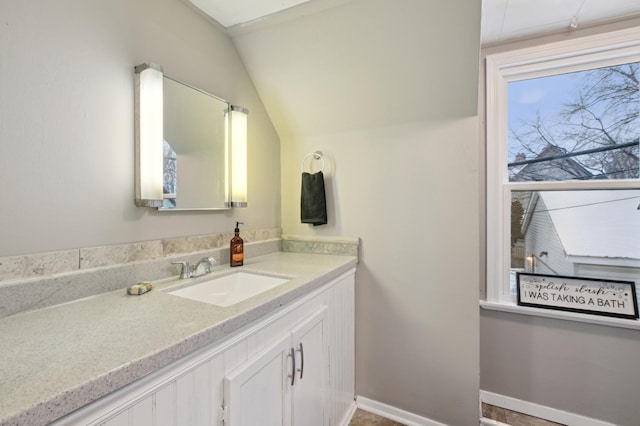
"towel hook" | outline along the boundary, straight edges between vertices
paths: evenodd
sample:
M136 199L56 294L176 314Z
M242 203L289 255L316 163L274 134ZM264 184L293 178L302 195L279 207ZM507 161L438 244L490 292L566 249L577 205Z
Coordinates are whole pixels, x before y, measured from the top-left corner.
M322 164L321 169L320 171L324 171L325 162L324 159L323 153L320 151L315 151L315 152L307 154L303 159L301 163L301 169L303 173L304 171L304 164L306 160L310 157L313 157L313 159L318 160L322 160Z

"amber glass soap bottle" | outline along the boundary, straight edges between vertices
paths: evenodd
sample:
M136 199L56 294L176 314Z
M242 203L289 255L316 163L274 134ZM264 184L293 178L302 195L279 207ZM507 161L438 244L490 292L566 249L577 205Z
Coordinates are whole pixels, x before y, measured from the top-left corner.
M244 224L240 222L236 222L236 226L234 230L235 235L230 242L230 267L242 266L244 258L243 245L243 239L239 235L239 224Z

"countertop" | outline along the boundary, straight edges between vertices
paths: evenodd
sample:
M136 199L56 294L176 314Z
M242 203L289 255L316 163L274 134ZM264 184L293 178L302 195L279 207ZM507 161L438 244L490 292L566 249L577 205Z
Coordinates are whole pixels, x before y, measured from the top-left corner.
M219 307L171 295L165 290L185 285L185 280L173 278L154 283L154 290L139 296L128 296L125 289L102 294L47 308L14 315L0 319L0 425L35 425L46 424L87 404L233 332L293 300L318 288L356 265L356 257L302 253L278 252L246 260L243 267L232 269L294 277L286 283L232 306ZM212 274L192 279L194 283L230 272L230 268L217 266Z

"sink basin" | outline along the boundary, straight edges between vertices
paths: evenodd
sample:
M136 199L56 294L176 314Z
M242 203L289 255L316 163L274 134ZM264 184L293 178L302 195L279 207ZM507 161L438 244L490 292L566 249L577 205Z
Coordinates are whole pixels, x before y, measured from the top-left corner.
M219 306L230 306L273 288L288 282L292 278L278 277L241 271L225 275L200 283L169 292L169 294Z

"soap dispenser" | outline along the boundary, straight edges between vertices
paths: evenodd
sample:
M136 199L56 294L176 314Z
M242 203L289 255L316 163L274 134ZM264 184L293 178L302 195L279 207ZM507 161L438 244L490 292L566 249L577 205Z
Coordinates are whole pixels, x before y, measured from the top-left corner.
M244 224L241 222L236 222L236 226L234 230L235 235L230 242L230 267L243 266L244 255L243 244L244 244L243 240L239 235L239 224Z

